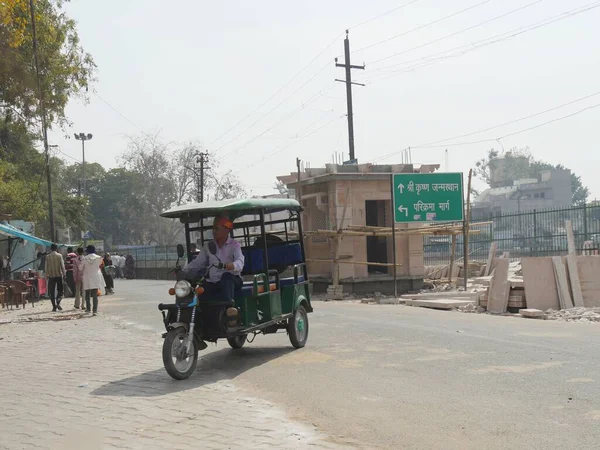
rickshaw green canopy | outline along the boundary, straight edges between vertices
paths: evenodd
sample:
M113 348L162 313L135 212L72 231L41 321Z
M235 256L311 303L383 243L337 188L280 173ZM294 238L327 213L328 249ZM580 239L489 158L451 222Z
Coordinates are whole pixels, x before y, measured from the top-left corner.
M299 202L293 199L279 199L251 198L249 199L232 199L217 201L210 201L198 203L192 203L175 207L161 213L161 217L170 218L175 218L192 217L202 215L205 217L218 215L224 213L234 214L238 217L247 214L251 214L262 209L266 213L270 213L287 210L297 211L301 210L301 206Z

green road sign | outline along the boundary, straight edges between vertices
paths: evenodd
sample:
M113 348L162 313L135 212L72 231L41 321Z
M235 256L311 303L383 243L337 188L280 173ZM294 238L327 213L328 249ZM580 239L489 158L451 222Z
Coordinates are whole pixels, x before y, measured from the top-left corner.
M463 186L461 173L444 173L414 174L393 174L395 223L420 222L432 222L463 221Z

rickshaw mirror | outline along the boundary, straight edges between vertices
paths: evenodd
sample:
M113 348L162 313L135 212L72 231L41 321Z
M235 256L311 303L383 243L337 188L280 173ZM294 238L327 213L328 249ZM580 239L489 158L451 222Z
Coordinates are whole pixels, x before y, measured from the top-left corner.
M177 253L179 258L182 258L184 255L185 254L184 247L182 244L178 244L177 247Z

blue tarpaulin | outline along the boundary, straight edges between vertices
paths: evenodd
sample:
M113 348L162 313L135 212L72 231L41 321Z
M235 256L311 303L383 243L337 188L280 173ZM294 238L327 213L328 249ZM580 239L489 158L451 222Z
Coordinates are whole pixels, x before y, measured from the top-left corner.
M16 228L9 224L4 223L0 223L0 235L5 235L14 238L18 238L26 240L42 246L49 247L53 243L29 234Z

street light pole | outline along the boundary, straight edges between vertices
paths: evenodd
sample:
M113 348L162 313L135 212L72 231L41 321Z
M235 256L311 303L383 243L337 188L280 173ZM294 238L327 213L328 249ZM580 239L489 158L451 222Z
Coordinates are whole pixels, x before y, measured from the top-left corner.
M74 135L76 140L81 140L82 144L82 194L85 198L87 192L86 189L86 174L85 167L86 169L85 154L85 141L93 139L93 135L89 133L88 134L82 133L75 133ZM86 214L84 214L84 228L86 227ZM84 235L84 246L87 240ZM84 229L84 234L88 231Z

